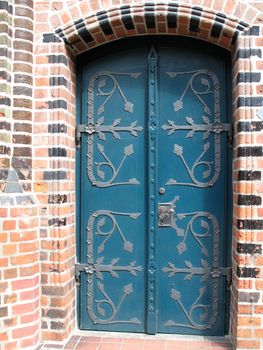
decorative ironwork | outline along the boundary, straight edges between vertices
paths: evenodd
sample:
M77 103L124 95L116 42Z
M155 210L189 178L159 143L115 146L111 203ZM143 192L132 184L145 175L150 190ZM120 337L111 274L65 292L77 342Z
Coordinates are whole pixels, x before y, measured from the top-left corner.
M106 176L104 170L102 169L107 168L111 170L112 174L111 178L104 182L96 180L93 174L92 169L88 168L89 176L91 181L94 186L101 187L106 187L120 185L137 184L141 183L135 178L131 178L127 181L119 182L113 182L118 176L123 165L127 158L127 157L131 156L134 152L133 144L128 145L123 148L123 156L117 168L107 155L103 145L98 143L97 146L99 152L104 159L104 161L99 162L95 162L96 170L98 177L104 180Z
M119 258L115 258L111 260L110 264L103 264L104 258L103 256L96 260L96 263L91 264L87 264L84 269L84 271L88 274L95 274L97 278L103 280L103 276L102 272L106 272L110 273L111 276L115 278L119 278L118 272L125 271L129 272L132 276L137 276L137 272L143 271L141 266L136 266L136 261L131 262L129 265L122 266L120 265L115 265L119 262Z
M184 157L183 152L183 147L177 144L174 144L174 146L173 153L181 159L192 181L192 183L182 182L178 182L177 180L173 179L169 179L166 184L169 185L189 185L199 187L203 187L212 186L218 177L218 172L215 172L215 173L212 179L205 183L198 180L195 176L195 170L201 165L207 168L203 172L203 177L204 179L209 178L212 170L212 164L215 162L211 161L207 161L201 160L210 147L210 143L208 142L203 145L203 151L198 157L195 161L191 168L190 169ZM219 158L215 159L216 163L216 167L220 162Z
M204 109L204 112L210 115L212 114L211 110L202 97L204 95L211 94L216 92L215 98L219 98L219 94L220 88L219 82L215 74L209 70L203 69L191 71L181 72L166 72L172 79L180 75L191 75L188 81L184 90L179 99L173 103L174 111L177 112L183 108L183 100L189 89L194 95L201 103ZM201 86L202 86L201 90L197 90L194 85L195 79L200 78L201 75ZM214 88L212 91L210 82L208 78L212 79ZM219 101L216 102L219 103Z
M106 324L125 323L140 324L141 322L136 318L132 318L129 320L117 320L115 319L126 298L133 293L133 284L130 283L122 287L122 293L117 304L113 302L105 288L103 283L104 279L103 274L106 273L110 274L112 278L119 278L119 272L126 272L136 277L138 272L142 271L142 267L136 265L136 261L132 261L129 265L119 265L119 258L113 258L110 263L106 264L105 265L103 256L97 258L95 264L93 259L94 251L93 253L94 247L93 236L95 219L97 220L95 232L95 235L105 237L101 244L98 247L97 252L100 253L104 251L106 243L112 236L114 232L117 232L123 242L123 250L132 253L133 249L133 244L127 240L117 221L116 216L125 216L135 220L142 214L138 213L131 213L115 212L107 210L98 210L91 215L88 221L87 232L87 238L88 248L87 257L88 263L82 268L88 275L88 314L95 324ZM94 276L96 276L97 280L96 286L103 296L103 299L94 299ZM102 230L103 226L106 226L106 218L111 224L110 229L104 231ZM96 312L100 317L96 316L94 309L94 304L96 304Z
M206 256L208 256L208 252L207 249L201 240L204 238L211 237L211 233L214 233L214 243L217 247L219 243L219 237L218 237L220 230L218 221L214 215L208 212L203 211L199 212L181 213L176 213L176 202L180 199L177 195L171 203L171 207L174 211L172 218L172 223L171 227L176 231L178 237L183 237L182 241L177 245L177 250L180 255L184 253L187 249L186 241L188 234L191 234L194 239L200 247L202 253ZM181 220L186 220L184 219L189 219L187 223L185 228L180 227L177 223ZM201 233L195 231L194 224L199 224L203 232ZM210 230L209 222L211 223L212 229Z
M177 112L184 108L184 97L189 90L198 100L202 104L205 115L202 116L203 124L195 123L192 117L187 116L185 119L187 124L185 125L177 125L173 120L169 120L162 127L163 130L168 132L168 136L180 130L187 131L186 138L192 138L198 132L203 132L203 140L207 140L212 132L214 135L214 159L210 162L202 159L210 148L210 142L206 142L203 146L203 150L191 167L183 156L183 147L175 143L174 146L173 153L180 158L191 180L190 182L181 182L172 178L167 181L166 185L186 185L198 187L205 187L212 186L216 182L220 175L221 169L221 132L226 131L231 131L231 124L221 124L220 117L220 85L217 76L211 71L200 69L200 70L185 72L166 72L172 79L181 75L190 75L185 88L179 99L173 103L174 111ZM213 112L202 97L208 94L213 94L214 105ZM202 180L197 178L196 171L201 166L205 167L204 168ZM196 79L200 79L201 84L199 85L194 83ZM199 90L195 86L202 86ZM210 119L213 114L213 123Z
M88 227L88 231L92 231L94 223L95 218L101 217L97 220L96 230L95 234L100 236L105 237L101 244L99 245L98 250L98 254L104 251L106 242L112 237L114 232L118 232L119 235L123 242L123 250L130 252L134 251L133 250L133 244L129 241L126 238L116 219L116 215L119 216L127 216L133 219L136 219L142 214L138 213L128 213L116 212L105 210L99 210L92 214L89 220ZM111 228L106 231L101 230L105 226L106 222L106 217L111 224Z
M212 301L211 305L206 305L201 302L202 297L206 291L206 285L200 288L198 297L194 301L189 310L187 310L182 301L180 292L174 288L171 289L171 298L177 302L182 311L188 323L183 324L177 323L172 320L166 321L165 326L170 326L183 327L201 330L210 329L216 321L218 313L218 295L219 279L221 275L225 273L225 269L219 268L219 235L220 231L218 221L214 215L208 212L203 211L199 212L181 213L176 213L176 202L180 199L177 195L171 203L174 210L172 221L172 226L175 230L178 237L183 237L182 241L177 246L177 250L180 255L184 254L187 249L186 239L190 233L201 249L202 254L208 257L209 253L205 245L202 241L203 238L211 238L213 242L212 251L212 265L211 267L206 259L200 259L200 266L193 266L192 261L184 260L185 268L177 267L172 262L168 262L168 265L161 270L167 274L169 278L176 277L177 274L185 274L184 280L188 281L192 280L194 276L201 275L200 282L202 283L207 282L209 278L213 277L212 288ZM196 316L195 311L202 310L199 321L196 320ZM184 221L185 228L180 227L177 223L180 221L187 220L187 222ZM201 233L193 227L200 223ZM210 311L211 317L207 319Z
M105 317L106 314L104 305L109 307L112 311L111 317L109 317L106 319L100 319L96 317L92 309L89 310L89 314L94 323L103 324L125 323L140 324L141 322L136 318L132 318L129 320L114 320L126 298L131 294L134 292L132 283L123 286L122 290L122 294L116 306L105 290L104 286L101 282L97 282L97 286L100 291L104 297L104 299L95 300L96 306L96 307L98 314Z
M171 298L177 302L186 318L189 324L184 324L178 323L172 320L167 321L164 326L186 327L201 330L205 330L211 328L216 319L213 314L210 320L208 320L209 310L210 305L206 305L201 302L202 297L206 291L206 287L201 287L199 290L199 295L191 306L189 310L187 310L181 300L181 293L177 290L173 288L171 290L171 295L170 293ZM200 322L196 322L194 312L197 310L201 311L200 318Z
M88 134L87 149L88 147L87 160L87 170L88 176L93 186L100 187L107 187L119 185L132 185L139 184L138 180L134 178L129 179L128 181L116 181L126 158L134 153L133 144L127 145L124 149L124 155L118 166L114 165L107 154L106 154L103 145L99 144L99 143L94 146L94 134L98 135L100 140L105 141L107 133L112 135L116 139L120 139L122 132L129 133L136 138L143 129L141 126L137 125L137 121L132 122L130 125L126 126L121 125L121 118L116 118L111 125L104 125L104 117L102 116L94 123L94 106L95 84L97 88L97 96L105 96L105 100L99 107L97 113L99 115L103 113L105 109L104 107L111 98L115 92L119 93L124 102L124 110L130 113L133 113L133 103L128 101L117 79L118 76L127 76L136 79L142 74L140 73L116 73L103 71L95 74L90 80L88 91L88 123L77 128L76 135L80 138L81 132L82 130ZM98 148L99 153L104 159L104 161L98 162L94 162L94 147ZM112 85L107 92L107 87L110 86L110 81ZM95 165L96 175L94 173L94 167Z
M119 95L123 101L124 105L123 106L125 111L130 112L128 113L133 113L133 109L134 105L131 101L128 101L125 95L123 90L120 85L117 79L118 76L128 76L134 79L136 79L142 74L140 73L122 73L103 71L105 72L99 72L96 77L98 81L97 86L98 91L97 96L104 96L105 98L104 102L99 106L97 113L99 115L103 113L105 109L104 107L106 104L111 98L115 92L119 93ZM108 84L107 82L108 79Z
M191 261L187 261L187 260L184 261L185 265L185 268L177 268L173 263L169 262L168 261L168 266L163 268L162 271L168 274L169 279L179 273L186 274L185 278L183 279L188 280L192 280L193 276L198 275L202 276L201 278L201 282L206 281L209 277L210 273L212 270L211 266L210 268L207 261L203 259L202 258L200 262L202 267L194 267ZM216 277L220 277L218 276L213 276Z

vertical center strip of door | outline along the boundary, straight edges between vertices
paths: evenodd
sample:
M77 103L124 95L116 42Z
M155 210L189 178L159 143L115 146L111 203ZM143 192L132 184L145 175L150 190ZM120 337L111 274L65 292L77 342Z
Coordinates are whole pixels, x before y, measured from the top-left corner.
M151 334L155 334L157 330L157 326L156 293L157 287L156 272L155 246L156 240L156 230L157 226L156 217L157 204L156 197L156 185L157 175L156 171L157 161L157 133L158 123L156 114L157 110L157 53L152 46L148 59L148 177L149 181L148 192L149 201L148 214L148 276L147 307L147 332Z

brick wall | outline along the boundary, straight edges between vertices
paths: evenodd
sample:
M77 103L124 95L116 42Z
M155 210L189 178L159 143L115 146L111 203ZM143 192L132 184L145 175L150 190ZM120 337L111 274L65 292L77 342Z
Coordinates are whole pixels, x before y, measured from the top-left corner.
M224 47L232 51L233 63L233 106L235 126L233 202L233 281L231 289L231 336L237 349L258 349L262 346L263 330L262 255L263 227L262 181L263 156L262 151L263 123L258 116L263 100L262 59L263 1L203 0L175 1L156 1L146 6L143 1L34 0L0 1L0 192L0 212L2 219L0 223L0 350L29 348L37 345L40 338L44 341L65 341L76 327L74 270L75 256L75 153L74 135L76 110L75 87L75 56L85 51L107 42L124 37L145 34L157 34L184 35L202 39ZM41 315L38 307L41 301Z
M12 1L0 1L0 144L0 249L0 349L20 349L35 346L39 343L40 337L39 327L40 323L39 313L40 311L39 296L40 277L39 272L39 210L32 186L32 126L33 44L33 37L34 17L32 0L16 0Z

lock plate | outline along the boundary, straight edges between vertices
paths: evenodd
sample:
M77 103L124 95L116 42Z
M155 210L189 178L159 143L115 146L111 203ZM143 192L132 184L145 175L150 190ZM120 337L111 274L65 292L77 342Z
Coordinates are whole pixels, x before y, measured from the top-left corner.
M173 214L174 214L174 210L171 203L159 203L158 208L158 226L161 227L171 227Z

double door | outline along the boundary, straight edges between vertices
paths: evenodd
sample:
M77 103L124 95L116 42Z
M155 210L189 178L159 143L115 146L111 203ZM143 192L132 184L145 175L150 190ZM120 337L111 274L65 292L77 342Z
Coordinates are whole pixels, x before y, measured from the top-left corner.
M227 212L227 136L231 128L226 119L226 64L224 59L195 50L155 47L113 54L84 66L82 71L80 107L81 121L77 135L81 136L79 186L79 211L80 215L79 262L76 267L79 273L79 307L80 327L84 329L110 331L220 335L224 334L226 291L226 278L230 270L226 268Z

